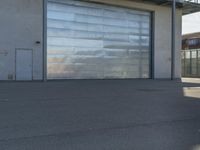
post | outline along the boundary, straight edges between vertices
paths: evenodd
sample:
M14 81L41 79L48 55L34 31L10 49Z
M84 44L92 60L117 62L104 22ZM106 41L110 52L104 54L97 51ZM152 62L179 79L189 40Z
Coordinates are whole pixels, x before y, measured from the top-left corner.
M176 25L176 0L172 0L172 30L171 45L171 80L174 80L175 64L174 65L175 57L175 52L176 48L175 44L176 30L175 31Z
M43 0L43 81L46 82L47 80L47 0Z

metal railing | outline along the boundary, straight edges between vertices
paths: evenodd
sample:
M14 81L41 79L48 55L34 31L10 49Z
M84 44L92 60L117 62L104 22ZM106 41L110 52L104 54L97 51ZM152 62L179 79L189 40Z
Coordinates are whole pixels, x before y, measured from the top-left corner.
M194 49L190 50L183 50L181 51L182 61L182 76L185 77L200 77L200 49Z
M184 0L184 2L188 2L198 4L200 4L200 0Z
M200 4L200 0L175 0L177 4L178 3L185 3L196 4ZM159 4L170 2L174 1L172 0L152 0L150 1L155 2ZM147 1L149 0L144 0Z

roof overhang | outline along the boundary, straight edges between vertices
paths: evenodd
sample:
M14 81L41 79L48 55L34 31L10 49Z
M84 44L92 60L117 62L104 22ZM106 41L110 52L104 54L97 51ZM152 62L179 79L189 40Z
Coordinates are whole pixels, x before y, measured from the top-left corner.
M189 1L185 1L183 4L183 15L185 15L193 13L200 12L200 0L197 0L193 1L195 0L191 0Z
M200 32L196 32L194 33L190 33L182 35L182 39L184 40L185 39L196 38L200 38Z
M177 8L181 8L183 11L183 15L192 14L190 13L200 12L200 0L176 0L176 2ZM171 6L173 1L174 0L140 0L143 2L153 3L158 5L167 6Z

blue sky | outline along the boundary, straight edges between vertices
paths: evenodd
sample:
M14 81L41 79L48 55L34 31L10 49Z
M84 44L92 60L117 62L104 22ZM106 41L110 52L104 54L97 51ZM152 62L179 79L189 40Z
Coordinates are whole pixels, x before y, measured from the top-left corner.
M192 33L196 32L200 32L200 11L199 13L195 13L190 15L187 15L183 16L182 32L182 34Z

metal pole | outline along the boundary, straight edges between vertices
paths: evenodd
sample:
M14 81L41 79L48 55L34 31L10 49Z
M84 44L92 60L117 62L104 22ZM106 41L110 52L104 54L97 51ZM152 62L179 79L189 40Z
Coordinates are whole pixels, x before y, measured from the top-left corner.
M175 49L176 51L175 41L176 33L175 35L176 29L175 31L176 21L176 0L173 0L172 5L172 35L171 40L172 38L171 45L171 80L175 79L174 78L175 67L174 63L175 59Z
M47 0L43 0L43 81L46 82L47 80Z

